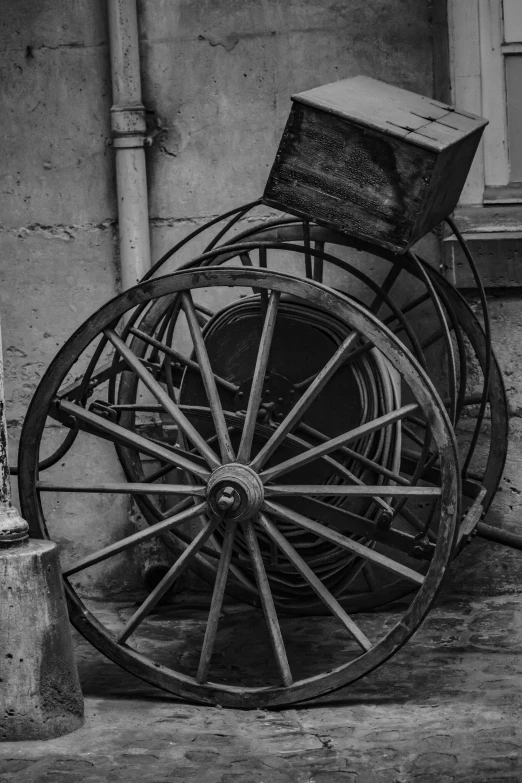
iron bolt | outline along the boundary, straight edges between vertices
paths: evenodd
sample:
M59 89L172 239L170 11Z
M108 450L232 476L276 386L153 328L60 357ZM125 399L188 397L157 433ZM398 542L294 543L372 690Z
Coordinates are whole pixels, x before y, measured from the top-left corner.
M238 506L240 502L239 496L236 490L232 487L226 486L219 494L216 499L216 504L221 511L226 512L235 510Z

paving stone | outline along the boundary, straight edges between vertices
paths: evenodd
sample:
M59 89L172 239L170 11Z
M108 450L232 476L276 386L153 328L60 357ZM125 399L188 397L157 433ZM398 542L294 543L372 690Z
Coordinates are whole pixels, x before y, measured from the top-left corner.
M77 639L79 667L86 693L86 720L83 728L67 736L44 742L0 743L0 783L224 783L518 783L522 782L520 713L522 698L521 674L522 604L502 596L481 601L442 602L424 628L387 664L353 686L292 709L244 711L211 708L183 702L132 677L92 649L87 642ZM306 641L307 623L299 617L299 632ZM341 636L336 635L331 643L335 649Z
M19 772L34 764L34 760L28 759L9 759L1 760L0 758L0 774L8 773L11 774Z

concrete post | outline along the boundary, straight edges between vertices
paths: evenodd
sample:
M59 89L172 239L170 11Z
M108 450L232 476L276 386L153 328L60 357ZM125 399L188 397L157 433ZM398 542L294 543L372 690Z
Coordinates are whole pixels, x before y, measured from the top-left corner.
M29 526L12 505L7 449L7 434L5 413L1 335L0 331L0 741L47 739L73 731L83 725L83 700L73 652L72 642L59 566L57 545L49 541L28 539Z

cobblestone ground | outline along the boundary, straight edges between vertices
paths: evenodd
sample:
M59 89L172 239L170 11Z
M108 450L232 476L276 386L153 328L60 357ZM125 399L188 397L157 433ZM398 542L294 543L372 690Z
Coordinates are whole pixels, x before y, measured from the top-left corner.
M503 596L475 602L443 600L411 642L383 667L356 684L300 708L245 712L198 706L182 702L139 681L118 668L78 638L77 651L86 704L86 726L71 735L45 742L4 743L0 748L0 783L184 783L424 783L449 783L453 781L511 783L522 782L521 748L522 666L522 603L517 596ZM314 650L314 621L299 620L299 627L309 657ZM328 656L328 642L323 643L320 657ZM246 660L251 666L254 653L250 652ZM118 606L116 615L127 610Z

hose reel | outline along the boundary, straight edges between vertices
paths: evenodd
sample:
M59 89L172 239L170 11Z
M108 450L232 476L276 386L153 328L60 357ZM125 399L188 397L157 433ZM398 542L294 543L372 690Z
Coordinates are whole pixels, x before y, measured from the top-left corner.
M450 222L476 277L481 317L446 279L416 253L413 242L452 210L459 194L450 180L466 174L448 169L444 189L432 174L445 160L430 133L443 132L470 162L484 123L469 118L454 128L455 112L426 98L411 118L416 130L377 124L325 106L341 88L329 86L324 95L298 96L263 198L210 220L168 251L137 286L102 306L67 342L49 367L29 407L22 434L18 469L22 512L33 524L33 535L60 537L54 508L88 494L113 504L119 496L132 497L146 521L140 530L103 529L106 538L87 547L82 530L63 567L71 620L105 654L147 681L183 697L240 708L291 704L346 685L365 675L398 651L430 611L447 568L475 533L498 538L481 522L500 482L507 451L508 414L501 372L493 354L484 292L469 253L455 225ZM87 594L88 576L159 536L170 554L164 575L136 604L126 604L109 621ZM206 611L194 608L188 629L176 606L161 603L172 586L189 570L208 584ZM308 659L299 648L301 618L312 617L319 647L323 638L339 640L336 660ZM99 480L109 449L115 450L122 472L120 479ZM266 652L254 667L245 668L247 637ZM362 145L367 168L342 167L352 154L350 145ZM266 217L255 210L266 204L291 210ZM352 113L362 86L347 85ZM363 89L377 90L380 116L384 90L366 82ZM347 154L330 172L328 155ZM179 257L193 246L192 260L180 265ZM73 479L81 460L82 480Z

